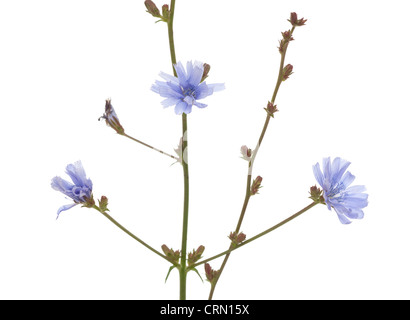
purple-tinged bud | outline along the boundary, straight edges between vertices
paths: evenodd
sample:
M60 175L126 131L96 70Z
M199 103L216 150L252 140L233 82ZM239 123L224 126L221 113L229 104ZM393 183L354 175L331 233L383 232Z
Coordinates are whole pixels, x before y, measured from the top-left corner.
M293 66L290 64L289 64L285 66L282 71L282 81L284 81L289 78L289 77L293 72Z
M229 236L229 238L232 242L233 245L236 246L241 243L246 239L246 235L245 234L241 232L238 234L235 232L231 232Z
M253 195L257 194L259 190L261 187L262 177L258 176L254 179L254 180L251 187L250 192L251 195Z
M206 248L202 245L200 245L197 250L193 249L193 251L188 254L188 266L190 266L200 259L205 249Z
M203 75L201 81L202 82L207 78L211 67L209 64L205 63L204 62L203 67L204 68Z
M152 16L160 18L162 17L159 10L153 1L149 0L146 0L144 3L147 9L147 12L151 14Z
M108 204L108 198L106 196L102 196L101 199L102 200L98 200L99 202L99 208L101 212L105 212L110 210L107 208Z
M310 188L310 195L312 196L308 197L314 201L314 202L319 203L325 204L325 201L323 195L323 191L315 185Z
M241 148L241 152L242 156L241 158L247 161L250 161L251 159L252 154L252 150L245 145L244 144Z
M294 38L292 36L291 30L287 30L289 31L282 32L282 35L284 40L289 42L290 41L294 40Z
M165 255L168 259L170 261L173 263L178 263L178 262L180 258L180 251L178 250L175 251L171 248L170 250L165 244L161 246L161 248Z
M300 18L302 19L298 19L297 14L294 12L292 12L289 19L288 20L292 25L296 27L297 26L303 26L307 20L308 19Z
M124 134L124 130L119 121L114 109L111 104L111 100L107 98L105 108L105 113L98 120L102 118L106 120L106 124L112 128L118 133L120 134Z
M170 13L169 11L169 7L168 4L164 4L162 7L162 17L163 21L168 21Z
M273 103L269 101L266 108L264 108L268 114L272 117L274 117L274 113L278 112L280 110L278 110L276 105L273 105Z
M205 263L204 269L205 267L205 272L207 279L211 284L212 286L216 282L219 276L220 272L219 270L213 270L209 264L207 263Z

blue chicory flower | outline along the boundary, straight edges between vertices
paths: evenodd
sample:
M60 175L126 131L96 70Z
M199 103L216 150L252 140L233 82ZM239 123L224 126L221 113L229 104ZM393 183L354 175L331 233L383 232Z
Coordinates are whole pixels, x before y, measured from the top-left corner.
M208 105L196 101L213 94L213 93L224 89L224 84L208 84L202 80L204 73L204 63L196 62L189 61L186 66L186 70L180 61L174 65L177 77L161 72L160 75L165 81L157 81L153 84L151 90L166 98L162 103L165 108L175 105L175 113L179 115L183 113L188 114L192 111L192 106L194 105L200 108L204 108Z
M350 186L356 177L346 170L351 163L338 157L331 162L330 157L323 159L323 173L318 162L313 167L314 175L317 181L323 189L323 196L326 204L329 210L334 209L341 223L346 224L351 223L349 219L359 219L363 218L364 214L362 209L368 205L368 194L363 193L366 189L363 185L355 186Z
M65 195L74 200L74 203L72 204L65 205L59 208L57 212L57 219L61 212L69 209L78 204L91 205L93 204L92 189L92 181L86 178L85 171L80 160L73 164L69 164L66 168L66 172L69 176L73 183L65 180L57 176L53 178L51 184L52 188L63 193Z

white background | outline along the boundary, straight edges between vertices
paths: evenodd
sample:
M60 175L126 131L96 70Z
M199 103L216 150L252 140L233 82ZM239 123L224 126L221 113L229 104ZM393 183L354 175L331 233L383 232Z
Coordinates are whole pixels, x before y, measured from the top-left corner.
M316 207L295 220L232 254L215 291L214 299L410 299L409 216L409 79L408 10L407 1L199 1L177 0L174 27L177 60L200 60L213 66L207 83L224 82L227 89L201 101L210 105L204 109L195 108L188 118L191 193L188 249L205 245L205 258L229 248L227 235L236 227L245 191L247 163L240 159L239 148L244 144L254 148L267 114L263 109L270 98L276 81L280 58L277 48L282 31L290 29L288 18L293 11L308 19L307 25L296 29L285 60L294 67L294 74L281 86L276 102L280 111L270 125L255 163L254 174L263 176L263 189L251 200L241 229L250 237L273 225L309 204L308 191L315 182L311 166L326 156L345 158L353 163L349 169L357 178L355 183L366 185L370 197L364 219L348 225L341 225L335 213L324 206ZM0 158L0 299L178 299L178 274L174 271L164 284L169 265L121 231L95 210L77 207L65 212L56 220L56 209L71 201L50 188L50 181L56 174L66 178L64 166L80 159L93 182L95 199L107 195L111 215L134 233L157 249L164 243L175 249L181 248L183 170L170 159L118 135L97 118L104 113L105 98L110 97L123 126L130 135L171 153L177 145L182 132L180 116L160 105L161 97L149 90L161 70L171 73L166 25L147 14L142 0L125 1L19 1L0 2L0 91L1 95ZM193 273L188 275L188 299L207 299L210 286ZM210 263L217 270L222 259Z

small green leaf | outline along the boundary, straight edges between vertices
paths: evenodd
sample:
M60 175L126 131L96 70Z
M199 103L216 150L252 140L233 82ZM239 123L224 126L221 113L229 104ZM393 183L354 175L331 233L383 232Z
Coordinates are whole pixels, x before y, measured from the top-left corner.
M165 284L171 272L176 266L171 266L169 269L169 270L165 279Z

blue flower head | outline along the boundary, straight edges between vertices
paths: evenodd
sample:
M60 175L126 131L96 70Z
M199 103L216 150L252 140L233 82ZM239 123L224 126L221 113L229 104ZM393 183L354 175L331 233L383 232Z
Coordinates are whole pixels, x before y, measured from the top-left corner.
M86 175L82 165L81 161L78 161L73 164L69 164L66 168L66 172L69 176L73 183L65 180L60 177L53 177L51 184L52 188L63 193L63 194L72 199L75 202L72 204L65 205L59 208L57 212L57 219L61 212L69 209L78 204L82 204L85 206L92 206L94 202L92 194L92 184L91 180L86 178Z
M330 157L323 159L323 173L318 162L313 167L313 171L317 181L323 189L323 195L326 205L330 211L332 207L336 212L339 219L343 224L347 224L351 222L349 219L359 219L363 218L364 214L362 209L368 205L368 194L363 192L366 190L364 186L350 186L355 178L347 169L350 164L351 163L338 157L331 162Z
M200 108L204 108L208 105L196 101L213 94L213 93L224 89L224 84L207 84L203 79L207 76L204 73L204 63L196 62L189 61L186 66L186 70L180 61L174 65L177 77L161 72L160 75L165 81L157 81L153 84L151 90L166 98L166 99L161 102L164 107L169 107L175 105L175 113L179 115L183 113L188 114L192 111L192 106L194 105Z

